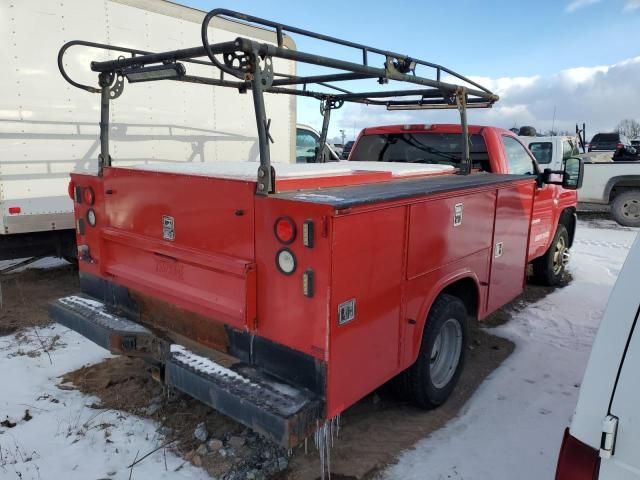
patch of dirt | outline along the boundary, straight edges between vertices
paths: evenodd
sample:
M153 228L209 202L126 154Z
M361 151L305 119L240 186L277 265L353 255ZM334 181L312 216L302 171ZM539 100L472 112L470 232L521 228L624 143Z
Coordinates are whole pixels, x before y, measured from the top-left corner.
M254 433L240 424L186 395L166 396L159 384L151 378L148 365L143 360L124 357L116 357L66 374L61 378L62 387L72 384L84 393L98 397L100 401L91 408L120 410L153 419L161 425L157 432L165 436L167 446L176 450L187 460L206 469L214 478L245 479L247 472L255 470L274 474L277 470L279 460L288 463L285 450ZM203 422L207 437L203 442L194 437L195 429ZM265 478L257 475L256 479Z
M162 389L149 375L147 366L142 360L118 357L65 374L62 379L63 385L71 383L84 393L98 397L101 402L93 407L122 410L153 419L161 424L160 431L183 456L206 470L216 478L234 479L247 478L247 473L252 471L253 478L300 479L313 479L319 477L320 469L318 455L310 439L306 455L303 446L296 448L290 458L282 449L214 410L187 396L180 395L172 400L163 395ZM384 386L349 409L342 415L340 433L331 452L332 478L372 478L377 471L392 462L400 453L443 425L457 414L482 381L513 351L514 345L508 340L491 335L485 329L473 328L470 333L471 340L466 365L456 390L446 404L433 411L420 410L398 399L389 386ZM209 437L205 443L194 438L193 433L201 422L205 424ZM213 439L221 441L221 447L216 450L205 446ZM276 472L288 464L287 470Z
M50 301L79 291L78 273L74 266L69 265L61 267L43 270L37 269L30 269L17 273L0 275L0 336L10 334L23 328L44 326L50 323L47 306Z

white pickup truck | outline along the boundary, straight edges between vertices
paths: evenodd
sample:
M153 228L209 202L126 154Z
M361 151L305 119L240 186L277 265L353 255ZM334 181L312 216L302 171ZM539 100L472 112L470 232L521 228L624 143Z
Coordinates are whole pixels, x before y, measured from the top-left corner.
M583 155L584 165L583 185L578 194L580 203L592 203L604 205L610 205L612 218L622 225L634 227L640 227L640 161L618 161L614 162L603 158L591 153Z
M570 157L580 155L578 138L574 136L547 136L543 137L531 136L520 136L520 138L528 147L535 157L539 165L544 169L559 170L563 169L564 160Z
M578 199L581 204L589 203L603 205L610 205L612 218L624 226L640 227L640 161L613 161L613 151L592 152L580 155L578 148L579 144L577 137L569 136L530 137L521 135L522 141L525 142L543 168L549 168L553 170L562 170L564 159L573 156L581 156L584 160L584 167L583 184L578 193Z

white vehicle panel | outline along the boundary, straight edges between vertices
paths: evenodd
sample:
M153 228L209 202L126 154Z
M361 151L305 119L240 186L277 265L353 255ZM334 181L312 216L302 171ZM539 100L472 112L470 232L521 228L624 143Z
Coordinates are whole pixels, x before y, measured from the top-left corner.
M640 162L635 163L631 162L615 162L611 161L603 162L598 161L596 162L585 161L582 187L578 191L578 198L580 202L584 202L605 204L609 204L609 191L607 191L607 185L610 181L614 181L618 177L634 177L640 186Z
M574 416L572 420L570 430L572 435L597 450L600 446L603 421L609 412L609 405L627 341L631 333L640 303L640 297L638 293L638 272L640 272L640 238L636 238L618 278L610 297L590 354ZM630 378L635 395L632 399L637 407L640 393L637 377L637 363L634 363L634 378ZM640 355L640 337L636 336L633 348L638 351L634 355ZM633 428L638 429L640 424L636 423ZM628 428L633 425L627 424L624 428ZM640 435L639 429L634 435ZM636 452L638 443L635 443Z
M201 45L200 24L205 13L160 0L66 0L62 2L47 2L39 0L5 0L0 3L0 40L11 48L0 49L0 61L9 66L0 80L0 161L0 233L15 233L73 227L72 204L67 192L70 171L96 171L99 148L99 96L70 86L57 71L57 52L65 42L77 39L153 51L173 50ZM184 84L170 81L129 84L126 80L122 96L111 102L111 154L114 166L127 166L152 162L195 162L258 160L257 132L251 94L241 95L231 88ZM295 162L295 96L264 95L267 114L272 120L270 132L275 141L271 146L272 162ZM74 45L67 52L64 65L73 79L89 85L97 85L97 74L88 69L90 61L113 59L120 55ZM211 42L233 40L239 35L272 43L275 37L270 32L235 22L216 19L210 31ZM185 63L188 74L218 75L213 68ZM295 63L277 58L275 62L277 70L295 74ZM20 214L9 214L9 208L20 207ZM296 47L287 37L285 46ZM60 217L52 220L51 213L59 213Z
M640 380L638 370L640 363L640 332L637 327L638 313L636 309L636 327L631 337L626 355L620 372L611 407L611 415L618 417L618 423L614 454L609 458L605 458L601 460L600 474L599 478L603 480L612 479L624 479L635 480L640 479L640 457L639 453L640 441ZM638 303L638 296L636 295L636 307Z

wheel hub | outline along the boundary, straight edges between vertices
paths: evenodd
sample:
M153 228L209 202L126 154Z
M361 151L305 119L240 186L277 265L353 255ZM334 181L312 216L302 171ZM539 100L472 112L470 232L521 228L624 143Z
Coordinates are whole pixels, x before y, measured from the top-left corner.
M460 360L462 349L462 330L458 321L453 318L449 318L442 326L432 347L430 358L430 374L433 385L437 388L442 388L449 382L454 375Z
M561 235L556 243L553 258L553 271L555 275L561 274L562 269L566 267L568 263L570 258L570 254L564 237Z
M640 200L633 199L626 202L623 206L623 215L628 218L635 219L640 218Z

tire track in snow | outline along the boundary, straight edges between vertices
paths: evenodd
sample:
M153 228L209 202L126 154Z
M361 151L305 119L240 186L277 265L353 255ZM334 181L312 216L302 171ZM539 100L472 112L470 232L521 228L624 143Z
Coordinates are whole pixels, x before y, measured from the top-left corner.
M628 250L631 246L631 244L614 242L597 240L581 239L575 239L574 244L584 245L591 246L603 247L607 248L624 249Z

